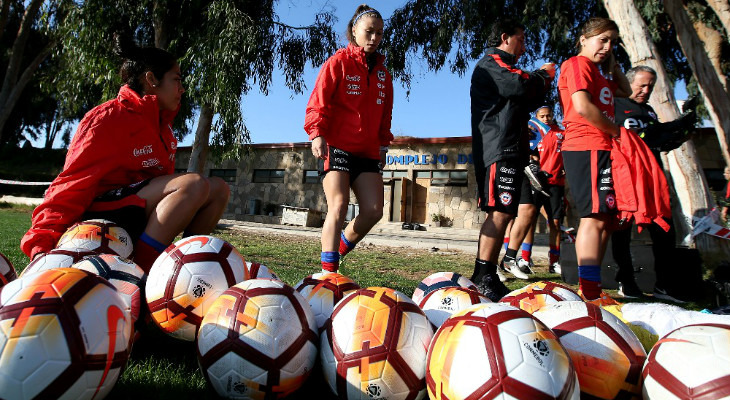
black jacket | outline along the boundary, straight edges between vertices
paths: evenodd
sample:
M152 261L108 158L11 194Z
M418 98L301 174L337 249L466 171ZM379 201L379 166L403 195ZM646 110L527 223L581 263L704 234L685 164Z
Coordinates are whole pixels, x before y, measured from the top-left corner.
M526 163L529 146L528 140L529 132L528 127L529 113L542 105L544 95L550 87L551 79L546 71L538 70L530 73L519 70L514 66L515 56L495 48L488 48L484 57L477 64L472 76L470 92L471 96L471 117L473 154L478 184L483 185L486 166L505 159L521 159Z

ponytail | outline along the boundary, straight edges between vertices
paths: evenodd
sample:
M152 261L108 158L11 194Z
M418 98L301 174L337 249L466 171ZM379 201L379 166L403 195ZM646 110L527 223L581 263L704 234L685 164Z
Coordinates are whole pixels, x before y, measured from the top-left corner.
M171 54L164 50L152 47L139 47L128 34L114 33L114 53L124 60L119 72L122 79L123 83L127 85L141 96L145 95L143 81L146 73L151 71L157 80L162 80L164 74L175 66L177 62L176 58Z

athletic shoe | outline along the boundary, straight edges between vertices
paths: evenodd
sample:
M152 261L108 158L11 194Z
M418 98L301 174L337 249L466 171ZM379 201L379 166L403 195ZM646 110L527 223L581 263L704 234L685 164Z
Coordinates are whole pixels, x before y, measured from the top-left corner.
M477 288L479 292L494 302L498 302L501 298L508 294L510 291L499 279L495 274L487 274L482 276L479 282L475 282Z
M676 303L681 304L687 303L687 301L682 300L670 294L667 290L657 287L655 287L653 294L654 297L660 299Z
M501 282L506 282L507 280L507 278L502 270L504 268L497 268L496 274L500 281Z
M518 263L514 260L509 260L505 261L503 260L504 265L505 263L505 268L513 275L518 278L524 280L529 279L528 275L521 271L517 264Z
M520 258L517 262L518 267L520 271L524 273L529 275L534 273L532 269L534 265L532 261L524 261L526 260Z
M548 193L544 191L545 184L543 182L547 183L545 172L541 171L539 165L535 163L530 163L525 167L524 172L534 190L548 197L551 197Z
M629 280L625 282L619 282L618 294L625 298L643 298L644 294L643 293L634 280Z
M561 266L559 262L555 262L549 266L549 273L561 274L562 271Z

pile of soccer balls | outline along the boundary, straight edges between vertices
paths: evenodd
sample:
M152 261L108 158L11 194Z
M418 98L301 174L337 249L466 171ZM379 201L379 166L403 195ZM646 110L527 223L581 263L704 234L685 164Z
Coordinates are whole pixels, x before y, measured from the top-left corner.
M449 399L484 398L523 399L724 398L730 395L730 325L701 325L681 327L657 342L648 355L630 328L612 313L582 300L572 289L553 282L536 282L509 294L496 304L479 294L471 281L453 272L438 272L423 279L410 298L395 289L380 287L363 288L346 276L335 273L316 273L289 287L264 265L247 261L229 242L208 235L185 238L168 247L146 274L125 258L132 253L128 237L122 229L107 221L87 221L69 230L56 249L30 264L17 279L10 263L0 256L0 395L1 398L102 398L111 391L130 354L134 339L135 320L143 316L173 338L195 342L201 373L221 397L243 399L281 398L296 392L318 366L330 391L341 399Z

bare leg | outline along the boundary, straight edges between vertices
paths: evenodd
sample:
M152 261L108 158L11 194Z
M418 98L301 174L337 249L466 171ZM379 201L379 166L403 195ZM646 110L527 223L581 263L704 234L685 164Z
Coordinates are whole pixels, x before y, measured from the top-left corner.
M361 173L353 183L352 189L358 201L359 207L359 212L355 219L349 224L345 230L345 237L352 243L357 243L380 221L383 215L383 206L384 196L382 176L378 173Z
M488 212L480 230L479 238L478 253L477 258L484 260L496 265L498 258L500 249L504 243L503 240L506 228L513 215L493 210Z
M510 242L508 247L513 250L517 250L528 235L532 227L534 236L534 224L537 218L537 207L532 204L519 204L518 213L510 233Z
M607 241L609 236L607 230L607 216L600 214L593 214L590 216L581 218L575 245L578 265L600 265L602 261Z
M327 203L328 210L322 230L321 243L323 253L328 252L338 251L340 238L340 232L344 223L350 196L349 173L338 171L329 171L325 176L323 180L323 186Z

